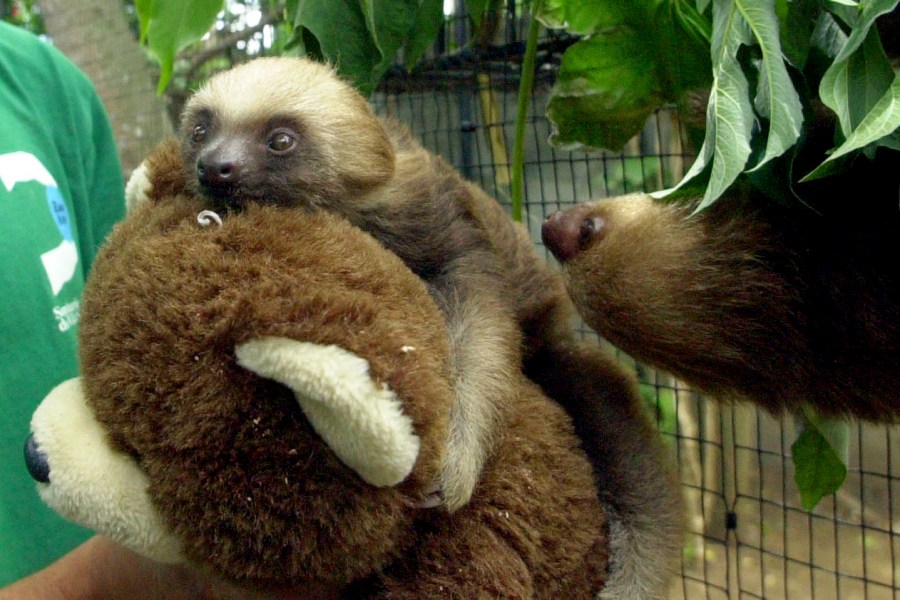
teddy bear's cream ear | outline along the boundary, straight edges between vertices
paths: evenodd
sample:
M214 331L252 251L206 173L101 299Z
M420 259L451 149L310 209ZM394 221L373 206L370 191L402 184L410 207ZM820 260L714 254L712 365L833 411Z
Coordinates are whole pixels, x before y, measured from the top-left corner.
M414 431L412 421L403 411L401 401L391 389L376 384L370 376L368 362L357 355L335 345L322 345L275 337L262 337L237 346L236 353L239 364L263 377L277 381L293 390L306 416L316 431L343 462L357 473L369 484L380 487L393 486L403 481L414 468L421 441Z
M39 406L32 417L29 447L32 474L39 480L38 491L45 503L66 519L94 530L135 551L154 560L171 563L183 562L180 543L167 529L161 516L152 504L147 492L148 482L147 477L132 458L114 450L109 446L104 428L96 419L85 401L80 379L76 378L62 383L52 390ZM44 464L37 470L33 464L36 460Z
M148 176L148 168L145 160L133 171L125 187L125 203L127 212L132 211L135 207L144 202L148 199L149 193L153 186Z

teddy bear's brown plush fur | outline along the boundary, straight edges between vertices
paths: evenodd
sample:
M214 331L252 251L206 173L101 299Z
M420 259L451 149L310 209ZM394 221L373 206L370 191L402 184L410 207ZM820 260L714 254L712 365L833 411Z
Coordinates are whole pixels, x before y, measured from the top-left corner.
M81 331L84 394L115 447L133 457L148 478L150 499L181 544L187 560L231 581L258 587L324 581L345 589L349 597L436 598L588 598L603 587L608 557L604 518L593 473L564 412L522 377L500 438L469 505L451 514L442 508L420 508L438 467L446 433L451 396L448 381L448 349L443 320L422 282L373 239L334 215L254 207L204 228L195 221L202 205L189 198L178 196L144 202L116 229L97 260L84 297ZM396 392L422 443L412 474L396 486L371 486L340 461L308 423L291 391L238 365L234 347L268 335L325 345L335 344L367 360L372 380Z

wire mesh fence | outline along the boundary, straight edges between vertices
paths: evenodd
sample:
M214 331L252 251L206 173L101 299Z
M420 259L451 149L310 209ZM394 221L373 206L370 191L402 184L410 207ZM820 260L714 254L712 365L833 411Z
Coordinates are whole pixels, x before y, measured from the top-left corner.
M900 594L900 461L892 458L900 443L900 428L858 424L851 426L849 473L843 488L811 512L804 511L794 484L791 448L796 433L791 418L778 419L747 405L725 405L701 397L673 378L620 355L622 361L637 372L643 394L679 463L688 523L680 580L671 592L672 599L726 598L899 600ZM449 21L434 52L415 71L392 70L372 100L379 112L405 121L429 149L438 153L505 204L509 201L510 163L524 25L511 2L507 18L488 43L470 44L465 19ZM662 110L653 115L642 132L620 152L571 152L554 149L547 141L551 128L544 114L559 55L571 41L551 33L541 41L536 84L529 110L525 159L525 221L540 251L540 226L547 214L578 202L633 192L661 189L677 182L692 159L674 111Z

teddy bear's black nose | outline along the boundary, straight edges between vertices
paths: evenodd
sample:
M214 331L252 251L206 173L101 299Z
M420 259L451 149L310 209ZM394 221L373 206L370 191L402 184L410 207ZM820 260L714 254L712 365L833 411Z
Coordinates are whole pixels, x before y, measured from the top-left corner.
M48 483L50 470L49 464L46 456L38 447L34 439L34 435L30 434L25 443L24 453L26 465L29 472L33 479L42 483Z

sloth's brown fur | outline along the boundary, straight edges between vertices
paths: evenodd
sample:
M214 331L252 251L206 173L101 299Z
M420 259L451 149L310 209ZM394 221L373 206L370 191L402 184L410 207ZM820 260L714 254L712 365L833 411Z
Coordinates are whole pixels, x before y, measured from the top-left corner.
M710 207L695 214L700 198L661 201L642 194L606 199L573 207L566 212L571 222L598 219L601 226L577 244L580 250L562 261L567 283L581 314L598 332L636 358L669 371L716 398L750 400L776 414L799 411L810 405L825 415L889 422L900 422L900 227L900 151L883 146L843 163L849 169L818 180L801 180L828 157L835 142L836 114L813 98L800 143L785 155L792 163L759 178L778 190L782 178L792 178L791 191L778 200L744 182L734 185ZM896 61L900 7L878 18L877 25L889 56ZM707 99L704 94L686 119L702 125Z
M892 422L900 419L900 361L900 266L897 261L900 234L896 174L874 171L864 205L850 207L837 204L849 198L852 187L842 191L841 181L824 180L815 211L801 208L791 211L763 199L733 193L702 213L691 216L691 206L672 206L640 194L576 206L568 213L575 219L601 219L601 229L563 266L573 298L588 323L612 342L639 359L667 370L721 399L749 399L774 412L797 411L807 402L826 414ZM875 184L879 179L887 183L880 189Z

